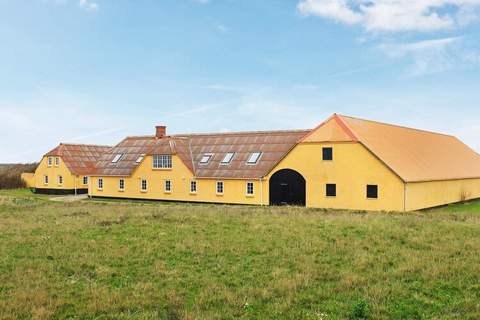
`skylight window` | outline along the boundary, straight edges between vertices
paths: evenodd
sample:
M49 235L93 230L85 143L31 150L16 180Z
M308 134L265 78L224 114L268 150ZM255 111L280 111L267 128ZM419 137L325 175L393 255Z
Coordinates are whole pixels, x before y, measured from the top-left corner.
M203 155L200 161L200 164L208 164L211 159L213 156L213 154L209 153L207 153Z
M262 153L260 152L255 152L251 154L247 161L247 164L256 164L258 161Z
M223 164L229 164L232 160L235 154L234 152L231 152L227 153L221 162Z
M145 154L142 154L137 158L136 163L139 163L143 161Z
M122 158L123 154L117 154L112 161L112 163L116 163Z

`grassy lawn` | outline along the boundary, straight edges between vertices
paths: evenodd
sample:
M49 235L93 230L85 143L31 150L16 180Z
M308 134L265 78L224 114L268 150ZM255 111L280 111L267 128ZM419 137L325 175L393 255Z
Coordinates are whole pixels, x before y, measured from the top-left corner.
M50 202L47 197L34 196L23 190L0 192L0 319L480 319L480 201L416 213L368 213L295 208L290 207L272 208L161 203L101 202L86 201L71 203Z

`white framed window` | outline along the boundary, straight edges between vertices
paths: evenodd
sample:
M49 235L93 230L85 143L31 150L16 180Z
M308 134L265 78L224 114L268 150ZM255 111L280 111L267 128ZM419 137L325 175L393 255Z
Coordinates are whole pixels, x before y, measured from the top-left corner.
M142 154L137 158L136 163L141 163L143 160L145 156L145 154Z
M103 190L103 178L98 178L97 185L97 186L99 190Z
M229 164L232 160L235 154L234 152L229 152L227 153L226 153L222 161L221 160L221 164Z
M83 185L88 185L88 176L84 176L83 179Z
M48 175L44 175L44 184L47 185L49 184L49 179Z
M114 158L112 159L111 163L115 163L119 162L123 155L124 154L116 154Z
M170 193L172 189L172 184L171 180L165 180L164 183L164 190L166 193Z
M63 176L59 175L58 175L57 179L58 185L63 185Z
M197 193L197 182L195 180L191 180L193 181L190 181L190 193Z
M142 192L146 192L147 190L147 181L146 179L142 179L141 182L141 190Z
M158 169L168 169L172 168L172 156L170 155L154 155L153 158L153 168Z
M205 153L202 157L200 161L200 164L208 164L213 157L214 154L210 153Z
M224 182L222 181L217 181L216 186L216 194L221 195L223 195L224 191Z
M246 195L249 196L253 196L254 194L254 183L252 182L246 182Z
M53 162L53 158L52 157L48 157L47 162L48 167L51 167Z
M257 164L258 161L262 153L260 152L253 152L249 157L247 161L247 164L252 165Z
M125 180L123 179L119 179L119 189L120 191L124 191L125 189Z
M58 168L60 161L59 157L55 157L55 163L54 161L56 168L57 166Z

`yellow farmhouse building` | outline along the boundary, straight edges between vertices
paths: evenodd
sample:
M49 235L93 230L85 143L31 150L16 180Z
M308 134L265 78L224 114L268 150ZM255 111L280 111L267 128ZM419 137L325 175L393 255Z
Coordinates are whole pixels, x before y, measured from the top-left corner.
M89 182L88 191L90 196L121 198L261 205L304 205L308 207L366 210L408 211L448 204L480 197L480 155L453 136L370 121L335 114L316 128L309 130L167 135L165 126L158 126L154 136L128 137L112 148L102 151ZM46 170L49 166L42 161L41 170Z
M112 148L107 146L72 144L66 144L62 143L43 156L34 174L32 175L22 175L22 178L27 181L27 185L32 188L38 193L57 194L86 194L88 191L88 184L89 176L95 173L96 164L102 154Z

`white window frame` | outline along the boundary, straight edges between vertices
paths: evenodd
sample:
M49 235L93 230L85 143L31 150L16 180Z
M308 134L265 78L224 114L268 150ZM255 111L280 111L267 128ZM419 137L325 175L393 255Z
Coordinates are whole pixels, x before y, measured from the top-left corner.
M255 189L254 182L250 181L247 181L246 184L246 196L254 196L255 194ZM252 191L250 194L249 189L249 185L251 185L251 189Z
M119 191L124 191L125 189L125 179L121 178L119 180L118 188L119 186Z
M232 161L235 155L235 152L227 152L221 162L221 164L226 165L230 164Z
M88 180L89 180L88 176L84 176L83 179L83 185L88 185Z
M48 175L44 175L44 180L43 178L44 185L48 185L49 183L49 176Z
M103 178L98 178L97 183L97 189L99 190L103 190L104 182Z
M48 157L47 160L47 165L48 167L52 167L53 161L53 157Z
M171 193L172 191L172 181L168 179L167 178L164 182L164 192L167 193ZM167 187L168 184L168 189Z
M59 167L60 160L59 157L55 157L54 163L55 167Z
M195 180L191 180L190 183L190 193L192 194L196 194L198 190L198 188L197 181ZM195 186L194 188L192 187Z
M112 159L111 163L117 163L122 159L124 154L116 154L114 158Z
M258 152L252 152L247 160L246 164L249 165L256 165L259 161L262 155L262 152L256 151Z
M140 188L141 192L147 192L148 188L148 183L147 179L141 179L140 184ZM144 189L144 185L145 183L145 187Z
M142 162L145 156L145 154L141 154L136 160L135 162L137 163L137 164Z
M63 184L63 177L62 175L58 175L57 177L57 181L58 185L62 186Z
M172 160L172 155L161 154L159 155L153 155L152 160L152 168L155 169L164 169L162 170L168 169L172 169L173 165Z
M219 195L223 195L224 193L224 182L222 181L217 181L216 184L216 194ZM221 186L221 188L218 187ZM221 189L220 191L218 190Z
M202 165L206 165L213 159L214 155L213 153L204 153L202 157L199 162Z

